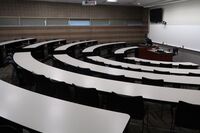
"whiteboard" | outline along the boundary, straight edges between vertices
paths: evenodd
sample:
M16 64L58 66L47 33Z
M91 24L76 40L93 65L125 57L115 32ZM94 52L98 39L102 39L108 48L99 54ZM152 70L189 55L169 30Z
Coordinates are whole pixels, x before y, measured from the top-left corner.
M150 24L149 29L149 36L152 40L153 42L157 42L163 44L161 43L168 44L174 46L182 47L193 50L198 51L200 51L200 25L165 25L167 26L160 24Z

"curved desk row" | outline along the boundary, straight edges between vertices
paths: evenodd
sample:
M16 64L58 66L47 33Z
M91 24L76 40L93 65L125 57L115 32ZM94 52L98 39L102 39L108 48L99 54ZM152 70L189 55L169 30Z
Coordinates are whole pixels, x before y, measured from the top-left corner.
M160 63L165 64L172 64L172 65L177 67L181 64L182 65L188 65L197 66L199 65L194 63L188 62L174 62L160 61L151 60L145 59L134 57L126 57L123 59L133 60L137 62L141 62L139 61L146 62L151 62L149 63L159 65Z
M117 44L126 44L126 42L114 42L110 43L107 43L95 45L87 48L82 51L84 53L90 53L94 52L94 50L101 47L106 46Z
M175 83L185 84L189 84L200 85L200 78L198 77L179 76L173 75L169 75L157 74L145 72L139 72L126 70L114 68L108 67L103 66L89 63L76 59L66 54L61 54L57 55L54 55L55 58L66 64L68 64L77 67L84 68L88 68L91 70L102 73L106 74L115 75L123 75L127 77L138 79L142 79L142 77L144 77L152 79L162 79L166 82ZM67 44L59 47L56 49L54 50L66 50L71 47L79 44L83 44L87 42L82 41L84 42L79 42ZM93 41L88 41L91 42Z
M42 41L44 42L36 43L25 47L22 49L31 49L39 47L47 44L54 43L58 43L63 41L67 41L64 39L56 39L56 40Z
M11 121L34 130L45 133L103 133L101 132L108 133L123 133L124 130L129 120L130 116L126 114L100 109L73 103L46 96L26 90L16 86L10 84L0 80L0 116Z
M115 75L124 75L127 77L139 79L143 79L141 78L144 77L152 79L162 79L166 82L175 83L190 84L199 85L200 83L200 79L197 77L179 76L173 75L169 75L157 74L145 72L140 72L125 70L113 68L97 65L89 63L73 58L68 55L64 54L59 54L61 55L54 55L54 57L62 62L63 62L70 65L82 68L88 68L94 71L95 71L108 74ZM66 50L69 48L78 44L85 43L84 41L82 42L78 42L64 45L54 50Z
M19 39L13 40L2 42L1 41L0 46L4 46L14 44L16 43L27 42L28 44L32 41L36 41L36 39L34 38L25 38L23 39Z
M126 51L139 48L138 46L133 46L131 47L127 47L118 49L113 53L116 54L125 54Z
M169 72L173 74L186 74L193 73L200 74L200 69L183 69L169 68L155 67L151 66L147 66L135 64L125 63L121 62L108 59L98 56L89 56L91 57L86 57L88 58L98 62L102 62L106 64L116 65L119 66L119 65L123 67L128 68L139 69L147 71L149 71L153 72L154 70L166 72Z
M200 65L194 63L188 62L175 62L161 61L151 60L145 59L134 57L126 57L123 59L132 60L133 60L137 62L150 62L152 64L159 65L160 63L165 64L172 64L172 66L178 67L180 65L187 65L187 66L189 65L197 67ZM115 54L125 54L126 51L136 49L140 47L137 46L132 46L128 47L122 48L116 50L114 53Z
M50 40L37 43L24 47L22 47L24 48L19 50L24 51L32 51L35 56L35 57L43 59L47 58L49 54L52 54L54 49L55 44L65 44L66 42L66 40L64 39L57 39L55 40Z
M5 63L6 63L6 58L9 52L13 52L13 50L14 50L18 47L23 45L21 44L26 42L28 44L35 42L37 40L34 38L22 38L24 39L20 39L12 40L8 41L0 42L0 65L1 65Z
M84 41L76 42L72 43L61 46L55 49L55 51L61 51L65 50L70 47L73 46L81 44L93 43L97 43L97 40L86 40L88 41Z
M73 66L83 68L89 68L90 70L106 74L115 75L123 75L130 78L139 79L141 80L143 76L144 77L152 79L163 79L165 83L166 82L175 83L183 84L187 84L200 85L200 78L198 77L181 76L173 75L155 74L156 73L141 72L126 70L109 67L93 64L82 61L69 56L70 55L64 54L60 54L58 55L54 55L54 57L60 61Z
M95 88L100 91L109 92L115 92L119 94L131 96L142 96L147 99L170 102L174 102L176 103L181 100L187 102L200 105L200 91L196 90L177 89L175 88L165 87L161 87L146 85L130 83L119 81L111 80L100 78L89 76L84 75L59 69L42 63L38 61L32 57L30 52L26 52L22 53L15 53L14 56L14 60L18 65L27 70L36 74L44 75L49 78L54 80L61 81L62 81L69 84L73 84L84 87L91 88Z

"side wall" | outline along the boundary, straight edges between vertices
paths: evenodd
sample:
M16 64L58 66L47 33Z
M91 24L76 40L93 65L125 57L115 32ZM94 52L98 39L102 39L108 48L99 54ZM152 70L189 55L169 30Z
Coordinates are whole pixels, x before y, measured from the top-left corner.
M162 6L160 7L164 9L163 20L167 22L167 26L160 24L150 24L149 29L149 37L155 42L167 44L175 46L182 47L195 50L200 52L200 36L199 38L200 32L200 16L199 18L200 10L200 1L198 0L188 0L188 1L180 3L173 4L171 5Z
M200 34L200 16L199 18L200 10L200 1L198 0L188 0L188 1L180 3L173 4L171 5L162 6L160 7L164 9L163 20L167 22L167 25L159 24L150 24L149 29L149 37L155 42L167 44L185 48L192 49L199 51L200 51L200 37L198 37Z

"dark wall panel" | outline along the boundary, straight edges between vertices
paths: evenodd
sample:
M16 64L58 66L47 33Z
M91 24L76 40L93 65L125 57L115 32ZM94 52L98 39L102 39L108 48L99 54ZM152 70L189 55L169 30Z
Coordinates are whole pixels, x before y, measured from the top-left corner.
M140 7L128 6L104 6L100 5L94 6L82 6L79 4L55 3L53 2L42 2L26 0L1 0L0 11L0 17L21 17L38 18L72 18L95 19L124 19L138 20L144 22L144 26L96 26L78 27L62 26L47 27L49 26L43 27L0 27L0 40L7 40L15 38L28 37L36 37L41 40L55 38L65 38L69 40L96 39L103 42L112 41L128 41L130 42L143 41L145 35L148 31L147 20L148 17L147 12L144 8Z

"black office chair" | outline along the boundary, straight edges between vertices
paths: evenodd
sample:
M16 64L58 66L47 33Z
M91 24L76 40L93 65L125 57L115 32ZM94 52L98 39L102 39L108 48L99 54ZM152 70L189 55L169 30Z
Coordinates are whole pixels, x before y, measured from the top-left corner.
M165 71L153 70L154 73L161 74L170 74L170 72L169 71Z
M23 71L21 67L20 67L12 60L8 62L14 67L12 68L14 68L12 73L14 74L12 75L16 74L16 77L13 77L12 81L13 80L16 78L17 78L18 82L18 85L22 87L24 83L24 79L22 74L22 70Z
M179 64L179 68L186 69L198 69L198 66L192 65L185 65Z
M1 117L0 118L0 132L3 133L20 133L22 129L23 128L19 125L13 122L8 120Z
M144 77L142 77L142 84L152 85L159 86L164 86L164 80L162 79L152 79Z
M33 50L32 51L31 53L34 58L39 59L44 59L45 57L45 53L46 47L44 46L40 46L42 47L39 47Z
M16 128L12 126L8 125L0 125L0 132L5 133L20 133L20 131Z
M52 88L57 90L56 91L55 97L60 99L70 101L74 101L74 89L71 85L64 83L66 82L52 81Z
M91 71L90 68L82 68L78 66L79 67L75 67L77 68L77 72L85 75L89 75L93 73Z
M160 62L159 67L172 68L172 64L169 64L161 63Z
M199 73L193 73L189 72L188 75L189 76L195 76L199 77L200 75Z
M153 65L149 62L140 61L139 63L142 65L151 66Z
M135 60L125 59L121 61L132 64L136 64L136 61Z
M95 61L86 57L83 59L83 61L88 62L94 64L105 66L106 64L103 62Z
M105 66L106 64L102 62L94 62L94 64Z
M24 69L19 66L13 61L9 61L9 62L13 67L14 69L13 74L15 71L18 82L18 85L22 87L30 87L34 86L35 82L34 81L34 77L32 73ZM14 80L16 79L11 79ZM13 78L15 78L14 76Z
M25 85L31 87L35 86L34 74L33 73L28 71L24 69L22 71L23 79L25 83Z
M120 95L116 93L112 92L112 94L111 92L108 98L108 109L116 111L121 111L119 112L127 113L133 118L138 120L142 120L144 117L145 113L144 106L144 102L142 96L138 96L132 97L128 96Z
M40 93L41 94L49 96L53 96L54 97L56 93L56 88L53 88L52 81L48 78L43 75L35 75L36 87L36 92Z
M116 75L106 74L105 77L106 75L105 79L106 78L114 80L117 80L125 82L133 82L136 80L134 78L130 78L125 76L126 75Z
M126 113L130 115L132 119L137 120L142 120L142 131L143 133L144 123L144 119L145 113L143 97L141 96L129 97L131 96L120 95L116 93L113 92L108 96L107 109L119 112Z
M86 88L74 85L75 91L75 101L78 103L94 107L99 107L99 100L98 91L94 88Z
M115 68L123 69L124 68L120 65L116 65L108 64L107 66Z
M171 130L172 128L171 132L173 132L175 129L175 127L179 127L186 128L190 129L197 130L200 132L200 105L197 105L188 103L181 101L179 101L177 109L175 113L175 117L174 124L172 121L172 125L173 123Z
M119 61L123 61L124 59L123 58L125 57L124 54L118 54L112 53L112 57L114 57L114 60Z

